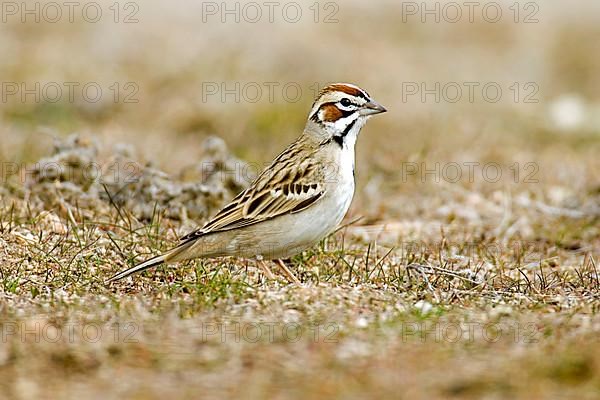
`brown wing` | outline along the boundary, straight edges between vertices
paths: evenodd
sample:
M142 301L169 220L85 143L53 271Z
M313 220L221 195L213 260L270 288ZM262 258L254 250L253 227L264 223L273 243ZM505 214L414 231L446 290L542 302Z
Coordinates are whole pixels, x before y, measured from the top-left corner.
M208 233L230 230L247 226L283 215L299 212L319 200L325 192L322 176L323 172L321 166L312 158L312 154L305 152L306 156L301 158L300 145L296 142L288 148L256 179L250 187L237 196L200 229L181 238L181 242L188 242Z

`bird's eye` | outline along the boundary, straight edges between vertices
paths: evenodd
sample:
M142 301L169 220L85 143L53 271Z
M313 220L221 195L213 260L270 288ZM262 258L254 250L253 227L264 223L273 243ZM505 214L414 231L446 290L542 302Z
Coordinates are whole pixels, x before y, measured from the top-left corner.
M341 105L347 107L351 105L353 103L347 98L343 98L340 102Z

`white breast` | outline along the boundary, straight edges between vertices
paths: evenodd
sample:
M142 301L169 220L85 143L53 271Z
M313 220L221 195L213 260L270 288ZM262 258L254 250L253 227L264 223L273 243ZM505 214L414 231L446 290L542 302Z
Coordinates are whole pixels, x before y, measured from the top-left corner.
M337 199L337 206L339 213L336 225L342 220L350 206L353 196L355 188L354 166L355 162L354 149L354 144L351 145L342 149L339 160L339 182L337 182L336 187L332 187L333 190Z

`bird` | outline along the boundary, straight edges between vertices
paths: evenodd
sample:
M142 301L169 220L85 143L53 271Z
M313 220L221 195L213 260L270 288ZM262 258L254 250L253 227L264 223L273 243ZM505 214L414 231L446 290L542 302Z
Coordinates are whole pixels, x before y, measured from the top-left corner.
M309 113L303 133L268 165L247 188L240 193L200 228L180 238L179 244L166 252L120 272L108 279L110 283L159 265L174 263L197 258L209 258L231 256L245 258L256 258L267 276L273 280L274 276L263 260L274 260L293 283L301 283L282 261L311 247L335 230L349 209L355 190L355 146L359 133L367 121L373 116L388 111L364 90L354 84L344 83L329 84L319 91Z

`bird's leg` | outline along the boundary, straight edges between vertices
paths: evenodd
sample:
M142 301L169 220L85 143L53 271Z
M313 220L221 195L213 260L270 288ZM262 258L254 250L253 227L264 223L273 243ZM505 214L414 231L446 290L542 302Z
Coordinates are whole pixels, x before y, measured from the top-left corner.
M287 266L283 260L279 259L275 260L274 260L276 264L278 264L280 268L281 268L288 279L288 280L293 282L298 285L301 285L301 282L293 273Z
M271 270L266 263L262 260L257 260L257 262L259 266L263 271L266 277L271 280L275 280L276 278L275 276Z

